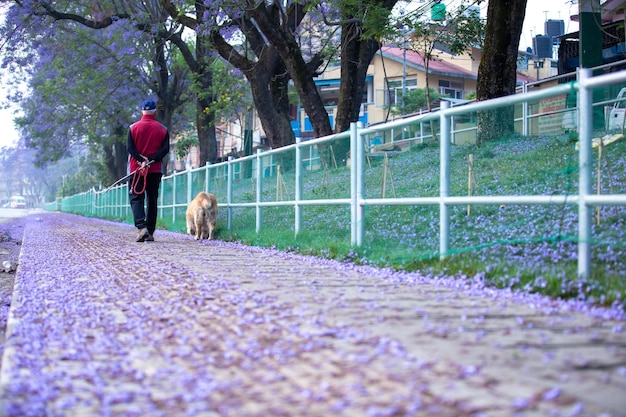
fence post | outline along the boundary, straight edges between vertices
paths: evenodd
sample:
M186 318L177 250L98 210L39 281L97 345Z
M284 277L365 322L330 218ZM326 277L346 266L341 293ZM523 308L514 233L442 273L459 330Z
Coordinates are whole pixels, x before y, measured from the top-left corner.
M256 233L260 232L262 221L262 211L260 205L262 198L262 159L261 157L262 149L258 148L256 157L257 159L257 172L256 195L256 229Z
M528 101L524 101L522 104L522 135L524 136L528 136L529 134L529 108ZM528 86L527 82L524 82L522 86L522 94L524 94L528 92Z
M176 216L176 181L177 175L175 172L172 176L172 224L175 224Z
M301 223L302 208L300 204L300 201L302 197L302 159L301 138L297 136L296 140L295 161L296 164L295 169L295 189L294 193L295 207L295 225L294 223L295 236L297 237L300 231Z
M233 156L229 156L227 164L227 223L227 228L230 230L232 226L232 192L233 170Z
M356 245L359 247L363 245L364 227L364 215L365 207L361 203L364 193L364 186L365 182L364 173L364 142L363 138L360 134L359 130L362 126L362 122L356 122L355 129L356 150L354 159L356 172L356 192L355 203L356 217L355 221L357 226L356 231Z
M444 260L449 249L449 233L450 229L449 216L449 208L445 201L450 193L450 127L449 118L446 114L446 110L450 107L450 102L442 99L440 114L440 251L440 259Z
M356 127L356 123L352 122L350 125L350 152L351 162L350 166L351 184L351 245L356 247L357 243L357 209L357 177L358 173L356 167L357 162L356 153L357 132Z
M161 184L161 186L159 194L159 217L163 218L164 208L163 210L164 202L164 184L167 179ZM125 193L126 195L126 205L127 209L126 213L128 216L128 211L130 207L129 196L128 190L127 189Z
M211 165L209 161L207 161L205 165L205 192L209 193L211 192L210 189L210 165Z
M578 68L578 83L579 87L578 94L579 140L579 184L578 207L579 226L578 247L578 278L589 278L591 270L591 250L590 243L591 237L592 211L586 201L592 190L592 177L591 173L592 163L593 96L593 90L585 85L585 81L592 77L592 70L585 68Z
M190 202L194 196L192 196L192 174L191 169L188 169L187 172L187 202Z
M115 200L115 217L120 219L121 215L121 195L120 190L122 190L118 187L117 186L114 190Z

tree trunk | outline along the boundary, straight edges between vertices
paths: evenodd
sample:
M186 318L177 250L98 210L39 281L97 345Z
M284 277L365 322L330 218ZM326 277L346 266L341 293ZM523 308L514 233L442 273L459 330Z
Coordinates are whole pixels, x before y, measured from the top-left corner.
M432 48L428 53L424 53L425 80L425 85L426 89L425 93L426 95L426 99L427 111L430 112L432 111L432 106L431 99L429 70L430 66L431 59L433 59ZM431 138L433 142L438 142L437 133L437 125L434 119L430 121L431 134Z
M199 148L199 165L204 166L208 162L214 163L217 159L217 145L215 129L215 114L211 107L214 100L212 92L212 72L208 62L211 50L206 35L196 35L196 60L199 65L195 77L197 85L196 88L200 92L197 97L196 107L197 111L196 117Z
M275 48L292 79L301 101L301 104L306 112L313 127L314 137L322 137L332 134L329 118L323 102L313 78L313 74L305 61L292 31L282 29L272 17L265 4L262 2L248 13L255 21L271 45Z
M277 128L271 143L273 148L291 145L295 142L295 136L290 121L290 107L288 94L289 76L287 75L283 64L279 57L276 57L275 64L276 68L272 73L272 78L269 82L269 89L275 110L275 118L269 122Z
M274 149L289 145L295 143L295 136L290 123L288 111L281 111L276 107L276 103L270 90L267 80L262 77L251 75L250 81L256 109L264 131L268 139L270 146Z
M485 100L515 94L517 74L517 63L519 43L526 9L527 0L490 0L488 5L486 35L477 80L477 101ZM511 105L497 109L478 112L478 126L477 141L478 145L490 140L503 137L514 132L514 109Z
M343 25L341 39L341 79L334 131L338 133L348 130L351 123L359 120L362 101L366 90L365 80L367 76L367 70L373 57L380 47L379 43L370 39L362 40L357 34L357 25L353 23ZM350 142L345 140L334 143L333 148L334 155L341 159L345 158L350 148Z
M366 91L365 80L367 76L367 70L374 56L380 47L379 43L371 39L365 40L361 40L353 34L349 35L351 25L345 25L342 35L342 45L346 44L341 50L341 80L335 125L335 133L343 132L349 129L350 123L358 121L363 97Z
M128 127L118 124L113 128L112 137L100 146L96 147L102 151L102 164L106 172L107 180L112 182L126 175L128 166L128 155L126 147L126 142Z

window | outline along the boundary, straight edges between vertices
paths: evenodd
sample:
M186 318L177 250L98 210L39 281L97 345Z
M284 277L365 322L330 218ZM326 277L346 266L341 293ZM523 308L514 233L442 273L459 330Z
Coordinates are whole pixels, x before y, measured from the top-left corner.
M446 80L439 80L438 87L439 85L439 93L448 97L458 99L464 99L463 83Z
M386 98L385 104L394 106L401 105L401 99L403 90L403 79L399 80L388 80L387 85L388 91L389 93ZM417 79L415 78L405 80L405 87L404 87L406 91L412 90L417 88Z

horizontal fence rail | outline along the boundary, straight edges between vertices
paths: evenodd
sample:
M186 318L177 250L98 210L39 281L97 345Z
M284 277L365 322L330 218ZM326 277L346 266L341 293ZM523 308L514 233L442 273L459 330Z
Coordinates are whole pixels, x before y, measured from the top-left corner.
M594 206L626 206L626 194L592 194L592 141L593 107L599 105L593 101L593 89L626 82L626 70L595 76L590 69L578 69L577 80L547 88L495 99L455 106L444 100L438 111L409 117L376 126L363 127L353 122L349 131L308 141L299 140L293 145L211 165L187 170L163 177L159 200L159 217L175 223L182 220L188 203L200 190L216 194L221 214L225 213L227 229L234 228L234 209L254 209L256 232L260 231L264 224L263 214L265 209L285 207L293 209L293 229L296 236L303 231L303 206L337 206L349 209L350 244L357 247L364 245L366 215L366 207L385 206L433 206L439 209L439 258L443 259L450 255L450 208L454 206L507 205L565 205L577 207L578 231L578 277L590 277L592 210ZM459 118L471 118L481 112L519 104L524 118L533 119L573 110L569 109L529 114L529 105L545 99L572 94L577 96L578 156L578 188L575 193L564 195L479 195L458 196L450 195L450 145L456 143L454 135L473 128L455 129L454 125ZM406 142L423 142L423 138L408 138L393 132L422 131L414 127L433 123L437 126L439 147L439 196L374 198L366 196L365 187L368 158L377 153L381 138L388 138L382 145L388 144L401 146ZM127 184L121 184L103 191L92 190L60 199L45 208L93 216L121 218L130 216ZM307 188L307 175L344 165L349 167L349 174L346 178L346 187L331 198L320 198L324 183L313 192ZM519 131L525 135L529 132L528 120L522 120ZM285 184L284 171L289 171L292 183ZM339 149L348 149L346 154L337 153Z

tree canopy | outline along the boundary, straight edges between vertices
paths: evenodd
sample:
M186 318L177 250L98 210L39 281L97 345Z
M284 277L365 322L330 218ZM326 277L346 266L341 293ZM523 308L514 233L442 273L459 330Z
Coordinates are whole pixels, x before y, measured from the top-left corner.
M237 118L243 126L252 104L270 144L274 148L294 143L295 137L291 124L290 92L294 90L318 137L348 129L351 122L358 121L368 67L382 42L398 31L398 22L411 24L416 33L456 50L476 41L460 35L470 29L467 22L433 26L420 21L419 13L399 18L392 10L401 3L395 0L304 0L293 2L246 0L185 1L181 0L97 0L85 4L68 0L46 1L0 0L6 7L6 21L0 28L3 55L2 70L14 83L6 98L18 102L25 112L21 122L23 143L37 150L36 161L41 165L59 160L71 153L76 145L86 146L108 181L125 174L126 156L124 143L128 125L138 116L138 104L146 97L157 98L158 119L168 126L173 136L182 133L200 148L200 163L214 162L217 157L215 125L219 120ZM333 128L315 80L328 66L338 64L342 70ZM490 1L490 13L497 17L510 4L524 1ZM485 52L501 48L491 37L500 36L501 32L488 29ZM480 76L485 79L499 73L500 68L484 67ZM496 83L509 83L508 78L494 77ZM420 47L430 58L433 51ZM491 2L500 7L492 12Z

